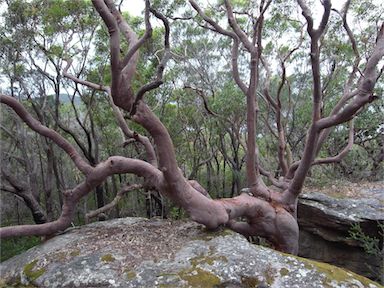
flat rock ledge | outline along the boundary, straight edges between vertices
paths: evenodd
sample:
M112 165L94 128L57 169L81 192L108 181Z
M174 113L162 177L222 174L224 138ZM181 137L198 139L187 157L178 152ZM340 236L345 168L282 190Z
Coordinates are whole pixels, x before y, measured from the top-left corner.
M103 222L99 222L73 229L0 264L1 274L0 287L158 287L277 287L303 288L326 287L366 287L373 288L382 286L366 278L334 266L282 253L263 247L250 244L243 236L228 230L222 230L215 232L208 232L201 226L192 222L183 221L151 220L140 218L123 218Z
M372 198L345 199L341 198L334 198L320 193L314 192L302 195L299 200L298 207L298 220L300 228L299 255L304 257L313 259L342 267L360 274L371 279L380 280L384 283L383 270L383 254L378 252L372 253L368 253L364 248L365 242L350 238L350 231L354 225L358 225L367 237L378 239L379 243L378 247L383 247L384 204L384 184L382 188L373 189L365 191L367 197L371 192Z

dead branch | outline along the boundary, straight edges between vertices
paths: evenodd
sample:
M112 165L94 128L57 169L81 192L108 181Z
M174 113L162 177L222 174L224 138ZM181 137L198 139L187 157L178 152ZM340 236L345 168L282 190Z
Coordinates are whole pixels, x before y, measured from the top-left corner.
M88 223L90 219L97 217L99 214L104 213L110 210L116 206L122 198L123 196L129 192L140 189L143 187L141 184L133 184L131 185L127 185L120 190L112 201L99 209L88 212L85 216L85 222Z

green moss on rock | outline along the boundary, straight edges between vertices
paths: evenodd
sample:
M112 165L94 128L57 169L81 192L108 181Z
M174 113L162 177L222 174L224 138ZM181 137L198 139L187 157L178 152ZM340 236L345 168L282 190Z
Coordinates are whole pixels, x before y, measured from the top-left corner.
M127 271L126 273L128 280L134 280L132 279L136 278L136 272L132 271Z
M190 261L192 267L181 271L177 274L180 278L188 283L188 287L215 287L221 283L220 278L208 271L202 269L197 265L204 264L213 265L215 261L228 262L228 259L224 256L199 255L201 256L194 257Z
M26 284L26 285L21 283L20 279L16 281L8 283L3 279L1 279L0 282L0 288L9 288L13 287L22 288L34 288L38 287L32 284Z
M203 264L205 263L209 265L213 265L214 263L214 261L223 262L228 262L228 259L224 256L217 256L201 255L203 256L198 256L191 259L190 261L193 267L195 267L199 264Z
M268 285L272 285L273 284L275 280L276 270L271 268L272 267L268 267L264 272L265 279Z
M337 267L329 264L308 259L296 256L290 255L288 256L296 258L304 263L306 268L310 269L314 269L321 273L325 275L326 277L323 282L324 287L329 287L332 281L349 283L351 279L355 279L361 282L365 287L369 287L370 284L379 287L384 287L379 284L363 276L357 274L353 272Z
M183 270L178 273L178 275L180 278L188 283L188 287L205 287L203 288L214 287L220 284L221 282L220 278L215 275L212 273L199 268L193 268L191 269Z
M369 279L362 276L335 266L330 265L325 263L313 261L311 260L306 260L308 261L313 265L316 270L326 275L326 279L324 280L324 284L329 284L333 281L342 282L349 282L350 279L355 279L361 282L364 286L365 287L369 287L369 284L375 285L379 287L381 286L377 283Z
M78 249L72 251L68 254L72 257L75 257L80 255L80 250Z
M217 237L222 236L224 237L229 235L233 235L234 232L228 229L224 229L222 228L215 231L211 231L205 228L201 228L203 229L201 230L203 234L195 238L195 240L198 240L209 241Z
M260 283L259 279L255 277L243 276L241 278L241 282L245 288L251 288L258 287L258 286Z
M66 262L67 260L67 254L65 252L61 251L56 253L50 254L53 256L51 257L55 259L54 260L61 262Z
M29 263L24 266L23 271L25 275L30 281L34 281L35 280L45 273L46 269L44 268L42 268L34 270L35 267L37 263L37 260L35 260Z
M106 254L102 256L101 259L103 262L111 262L115 261L115 258L111 255L113 254Z
M285 268L281 268L283 269L280 269L280 275L283 277L289 274L289 270Z

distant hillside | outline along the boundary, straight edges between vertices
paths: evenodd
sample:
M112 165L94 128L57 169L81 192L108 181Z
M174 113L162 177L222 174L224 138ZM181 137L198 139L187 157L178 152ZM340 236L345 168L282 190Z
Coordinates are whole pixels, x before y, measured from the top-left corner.
M65 94L60 94L60 102L64 104L69 103L71 102L72 96L73 95ZM81 104L82 102L81 98L79 96L75 96L74 99L74 103L77 105ZM54 96L53 94L52 96Z
M64 93L59 95L60 103L63 104L69 104L71 103L72 95L66 94L65 95ZM38 102L46 100L44 99L46 98L48 102L53 104L55 100L55 95L51 95L40 97L35 97L34 100ZM76 106L82 104L82 101L80 97L79 96L75 96L74 98L74 102Z

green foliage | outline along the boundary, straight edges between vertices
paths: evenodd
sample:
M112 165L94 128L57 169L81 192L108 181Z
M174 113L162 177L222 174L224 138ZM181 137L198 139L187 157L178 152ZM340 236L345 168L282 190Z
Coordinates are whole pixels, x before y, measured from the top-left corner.
M29 249L32 247L37 245L41 243L41 241L39 237L33 236L28 236L24 237L16 237L8 239L3 239L0 241L0 245L1 257L0 262L2 262Z
M90 1L83 0L79 1L68 1L62 0L48 1L40 0L26 1L15 0L9 1L8 8L8 14L6 18L7 22L12 25L11 27L24 30L27 29L31 29L31 33L39 32L39 28L47 36L52 36L56 33L69 32L67 31L73 30L86 29L97 23L98 19L94 13ZM40 8L44 6L44 10Z
M349 239L353 240L358 241L363 248L366 253L372 255L379 257L381 260L381 269L379 269L379 274L374 276L380 281L382 278L382 272L384 267L383 260L383 250L382 245L380 248L380 241L383 246L382 242L384 238L384 223L379 221L378 220L377 224L379 236L381 239L376 238L369 235L364 232L360 224L356 223L351 226L349 230ZM371 263L364 263L370 270L371 266Z
M160 11L164 14L170 16L176 14L181 10L182 11L186 9L184 8L188 5L186 0L176 0L172 1L158 0L154 0L151 4L152 7L159 10Z
M173 206L169 211L169 216L171 219L178 220L186 218L187 216L184 210L178 207Z
M363 147L354 144L351 150L346 157L342 160L342 164L344 169L344 175L349 177L349 178L357 180L359 178L364 178L364 175L367 175L367 171L368 173L372 167L372 161L369 157L368 153ZM366 173L363 172L366 171Z
M364 249L365 252L369 254L376 255L382 255L381 252L380 245L379 247L380 241L378 238L372 237L366 234L362 229L359 223L354 223L351 227L349 231L349 239L351 239L357 241L361 244ZM378 223L378 227L381 231L379 232L383 238L384 234L384 224L379 222Z

